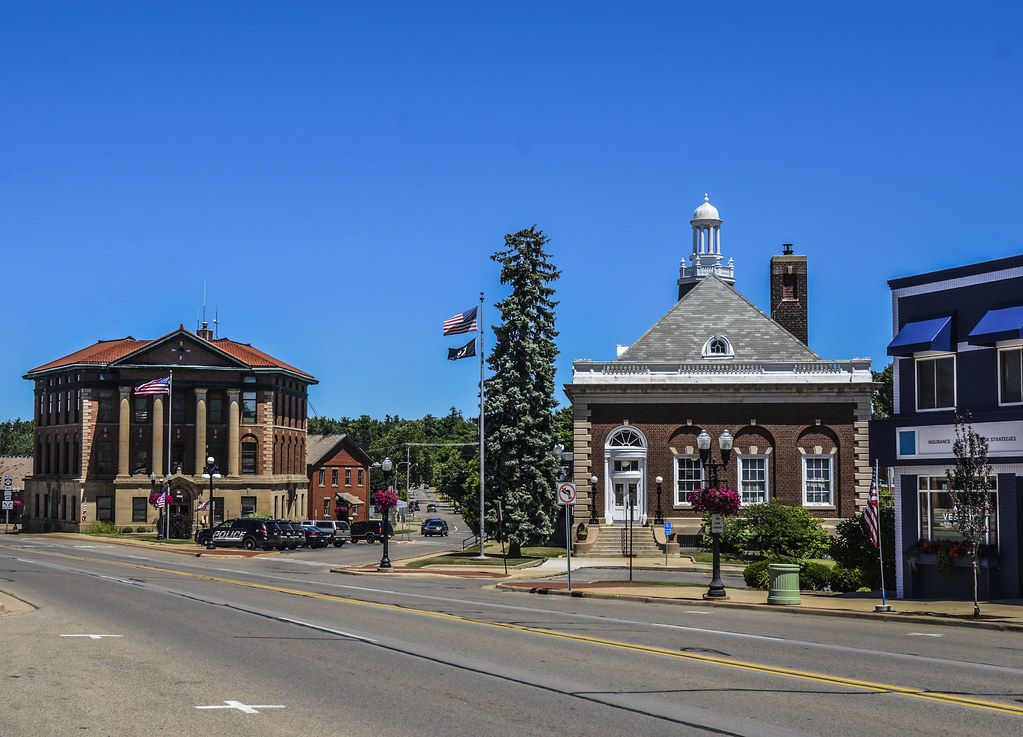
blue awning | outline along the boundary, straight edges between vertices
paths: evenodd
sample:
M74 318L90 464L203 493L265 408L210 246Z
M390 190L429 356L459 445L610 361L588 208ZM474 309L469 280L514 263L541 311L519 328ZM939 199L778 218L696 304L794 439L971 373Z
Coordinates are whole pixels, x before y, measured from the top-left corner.
M992 345L999 341L1023 338L1023 305L1001 309L989 310L970 333L968 337L968 343L976 345Z
M901 356L910 355L917 352L930 350L941 351L951 351L951 316L921 321L906 323L888 346L887 354L891 356Z

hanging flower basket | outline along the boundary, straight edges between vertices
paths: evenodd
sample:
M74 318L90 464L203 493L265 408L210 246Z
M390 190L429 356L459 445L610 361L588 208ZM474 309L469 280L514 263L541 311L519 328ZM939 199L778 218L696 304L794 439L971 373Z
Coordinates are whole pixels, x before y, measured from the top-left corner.
M380 490L374 493L374 503L385 515L388 511L396 506L398 502L398 498L395 492L388 490Z
M165 503L169 504L173 497L168 493L161 491L156 492L152 492L149 496L149 504L153 506L154 508L158 506L161 497L165 497Z
M693 510L699 513L705 513L718 514L724 516L734 516L740 511L741 501L739 494L735 489L719 488L704 488L691 491L689 498Z

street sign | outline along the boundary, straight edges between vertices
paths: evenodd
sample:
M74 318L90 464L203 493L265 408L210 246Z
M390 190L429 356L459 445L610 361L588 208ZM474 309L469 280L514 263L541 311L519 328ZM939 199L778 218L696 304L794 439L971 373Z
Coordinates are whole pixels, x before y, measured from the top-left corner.
M576 484L569 482L561 482L557 488L557 503L564 505L572 505L576 504L577 494Z
M719 514L711 514L711 533L724 533L724 528L723 515Z
M664 525L664 532L666 537L670 536L671 534L672 527L672 523L670 522L665 522Z
M13 477L9 474L4 474L4 485L5 489L13 487Z
M14 506L13 501L7 500L2 501L2 510L13 510Z

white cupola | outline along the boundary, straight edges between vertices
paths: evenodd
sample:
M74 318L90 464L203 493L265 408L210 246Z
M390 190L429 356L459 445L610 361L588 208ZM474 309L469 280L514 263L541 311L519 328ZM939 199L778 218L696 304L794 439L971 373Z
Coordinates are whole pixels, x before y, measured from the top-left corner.
M687 267L684 257L680 266L680 277L678 281L680 298L698 281L713 273L730 285L735 285L733 260L729 259L726 265L722 264L720 228L722 222L717 208L709 203L709 197L705 194L704 202L695 210L691 224L693 233L691 265Z

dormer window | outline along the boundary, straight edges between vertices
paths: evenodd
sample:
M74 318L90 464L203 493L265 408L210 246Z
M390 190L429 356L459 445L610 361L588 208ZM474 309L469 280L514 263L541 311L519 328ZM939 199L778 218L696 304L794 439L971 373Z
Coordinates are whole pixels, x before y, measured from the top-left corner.
M719 334L715 334L704 343L702 354L704 358L715 359L734 358L734 353L732 347L727 338Z

